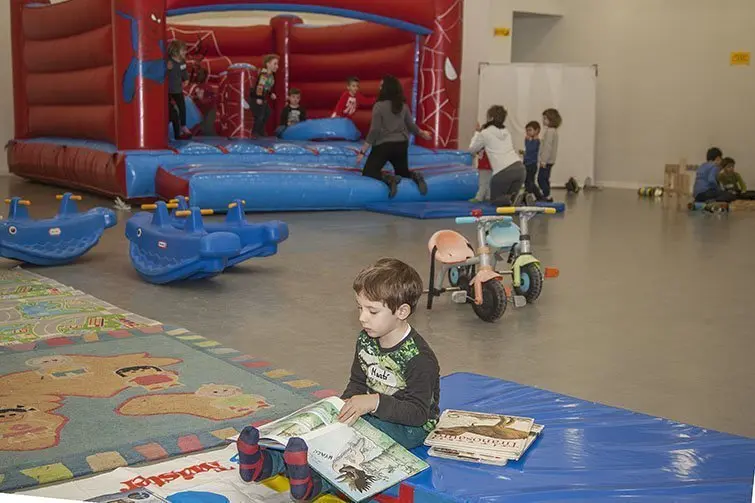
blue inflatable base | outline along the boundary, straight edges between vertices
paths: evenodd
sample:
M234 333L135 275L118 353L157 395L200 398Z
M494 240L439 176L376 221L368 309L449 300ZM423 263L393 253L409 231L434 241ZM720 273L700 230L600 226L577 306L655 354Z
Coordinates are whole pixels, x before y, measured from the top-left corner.
M496 215L496 207L485 203L473 203L465 201L421 202L388 202L370 203L365 205L365 209L373 212L420 219L431 219L452 218L470 215L473 210L481 210L486 217ZM565 204L560 202L553 203L537 202L536 206L555 208L558 213L565 211Z
M429 463L432 468L406 481L414 490L414 503L453 501L494 503L635 501L644 503L691 502L749 502L753 487L753 468L755 464L755 440L723 433L582 400L540 389L480 375L459 373L441 379L441 409L457 409L532 417L546 428L522 459L502 467L452 461L429 457L425 447L413 451Z

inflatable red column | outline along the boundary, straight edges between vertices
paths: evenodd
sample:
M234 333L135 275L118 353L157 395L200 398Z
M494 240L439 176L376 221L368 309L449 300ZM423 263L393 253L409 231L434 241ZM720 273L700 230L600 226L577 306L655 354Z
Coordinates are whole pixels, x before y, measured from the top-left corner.
M14 101L14 135L17 140L28 136L28 101L26 85L26 72L24 60L24 47L25 39L23 31L23 11L24 5L32 2L29 0L10 0L10 15L12 58ZM36 3L49 3L49 0L44 0Z
M420 50L419 76L417 118L421 128L430 131L434 137L429 141L418 139L418 144L434 148L458 148L458 134L460 91L460 75L462 55L463 0L435 0L435 25L433 33L426 38Z
M232 64L228 69L219 88L220 98L218 107L219 131L222 136L233 138L251 138L252 134L253 117L249 102L251 89L256 81L258 72L251 64Z
M286 105L286 101L290 83L289 77L290 73L290 55L289 42L291 29L294 25L303 24L303 20L297 16L289 15L279 15L271 19L270 23L273 30L275 43L275 51L281 57L280 66L276 80L274 91L278 98L272 105L274 111L270 122L267 129L274 123L276 125L281 112ZM271 129L275 129L274 125Z
M168 127L168 113L165 59L165 48L166 33L165 24L166 0L112 0L113 10L113 29L116 115L116 143L119 150L140 149L167 149Z

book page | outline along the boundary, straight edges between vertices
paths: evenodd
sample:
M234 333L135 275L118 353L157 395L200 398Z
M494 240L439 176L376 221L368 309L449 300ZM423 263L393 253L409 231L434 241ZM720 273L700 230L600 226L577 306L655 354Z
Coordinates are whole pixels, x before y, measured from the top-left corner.
M306 440L311 432L328 426L337 422L338 415L344 403L340 398L330 397L303 408L289 415L270 423L264 425L259 428L261 440L259 444L274 447L283 448L291 437L300 437Z
M328 429L308 440L310 466L333 484L342 492L354 501L363 501L428 468L427 464L398 444L390 437L378 430L360 418L352 427L348 427Z
M445 410L442 415L435 429L428 437L424 443L429 446L455 449L466 452L509 453L519 454L523 451L534 424L534 419L494 414L489 414L452 410Z

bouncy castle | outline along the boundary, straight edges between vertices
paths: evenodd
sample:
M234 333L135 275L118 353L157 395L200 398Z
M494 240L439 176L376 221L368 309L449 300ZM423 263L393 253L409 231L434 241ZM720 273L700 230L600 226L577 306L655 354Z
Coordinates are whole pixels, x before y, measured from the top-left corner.
M363 94L376 97L381 78L388 73L400 79L407 101L420 127L432 133L431 141L418 139L410 148L410 167L422 170L428 185L428 194L422 197L412 183L401 183L396 201L438 201L466 199L475 194L477 179L469 154L457 150L463 0L277 0L272 3L255 0L71 0L52 4L47 0L11 0L15 136L7 147L10 172L28 179L133 200L188 196L199 206L222 210L231 199L246 199L249 211L351 209L388 199L384 184L361 176L355 157L370 123L371 110L359 110L352 119L328 119L350 76L359 77ZM198 72L206 76L205 83L217 98L215 134L186 140L173 140L169 133L165 59L166 45L172 38L187 42L192 79L185 85L186 100L195 124L204 118L191 99ZM273 132L290 87L299 89L309 118L287 137L250 138L247 94L266 53L281 56L268 132ZM278 13L267 25L236 27L195 26L169 23L170 17L205 12L266 10ZM308 26L294 12L327 14L356 20L339 26Z

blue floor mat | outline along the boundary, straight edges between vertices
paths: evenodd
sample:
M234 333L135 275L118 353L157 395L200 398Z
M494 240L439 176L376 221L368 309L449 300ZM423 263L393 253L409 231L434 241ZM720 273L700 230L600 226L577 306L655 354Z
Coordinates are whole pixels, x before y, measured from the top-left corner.
M442 377L440 407L532 417L546 428L521 460L501 467L445 460L427 456L427 448L419 448L414 451L431 465L430 469L408 480L407 484L414 489L414 503L457 501L488 503L635 501L644 503L669 502L750 502L755 462L755 440L719 432L582 400L540 389L480 375L460 373Z
M472 203L465 201L423 202L389 202L371 203L365 206L366 210L374 212L420 219L430 219L451 218L470 215L472 211L478 209L483 211L483 215L496 215L496 208L490 204L482 203ZM554 207L559 214L565 210L565 204L561 202L548 203L538 202L535 206Z

